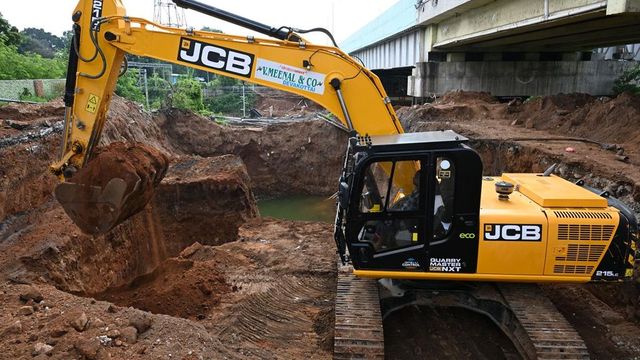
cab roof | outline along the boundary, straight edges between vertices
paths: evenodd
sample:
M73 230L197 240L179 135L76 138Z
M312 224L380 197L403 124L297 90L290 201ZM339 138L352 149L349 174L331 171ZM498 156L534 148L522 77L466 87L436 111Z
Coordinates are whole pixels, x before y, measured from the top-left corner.
M446 149L457 148L463 143L468 141L469 139L451 130L445 130L443 131L436 131L409 133L387 135L359 136L356 146L364 148L377 148L382 150L387 147L392 147L396 148L400 146L404 149L417 149L421 150L438 149Z

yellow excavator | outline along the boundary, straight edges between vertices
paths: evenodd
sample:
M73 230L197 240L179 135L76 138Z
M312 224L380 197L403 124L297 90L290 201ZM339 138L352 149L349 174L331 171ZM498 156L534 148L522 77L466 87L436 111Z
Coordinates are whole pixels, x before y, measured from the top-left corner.
M377 76L337 47L330 33L323 29L300 30L289 27L271 27L193 0L174 0L176 5L228 21L274 38L270 39L168 27L128 15L120 0L80 0L72 16L74 35L70 52L65 98L65 125L60 158L50 168L61 181L54 194L69 215L83 231L93 234L104 233L143 208L166 170L166 159L149 149L126 148L118 157L101 161L97 148L118 76L126 66L126 54L148 57L246 81L303 96L330 111L351 133L345 148L344 167L338 183L335 240L342 262L351 264L353 272L345 272L339 281L336 315L336 358L381 357L380 325L361 312L368 307L390 313L406 304L438 303L418 290L427 283L499 283L622 281L633 276L639 228L634 213L621 202L580 182L574 184L552 174L553 168L542 174L507 174L485 177L480 156L466 144L468 139L452 131L405 133ZM529 342L516 339L523 356L533 358L559 352L581 359L588 355L583 344L567 343L566 330L558 330L558 341L535 339L520 311L540 299L521 301L536 290L503 289L499 296L484 298L478 290L455 293L456 303L491 316L507 333L528 332ZM335 46L314 45L301 35L313 31L327 34ZM379 289L370 279L397 279ZM550 311L547 303L537 310ZM135 160L121 158L127 154Z

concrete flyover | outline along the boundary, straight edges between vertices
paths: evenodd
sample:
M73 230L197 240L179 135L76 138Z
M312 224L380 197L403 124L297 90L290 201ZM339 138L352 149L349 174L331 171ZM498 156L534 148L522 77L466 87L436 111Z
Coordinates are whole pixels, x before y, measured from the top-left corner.
M545 95L561 92L585 92L601 95L610 94L614 79L634 62L609 61L618 54L608 47L640 43L640 0L400 0L393 7L345 41L342 46L353 55L360 57L364 63L380 75L386 85L391 84L393 96L406 89L406 96L423 97L457 89L480 91L489 91L498 96ZM640 55L632 45L631 56L625 55L626 59L640 59ZM408 79L406 86L399 85L405 75Z

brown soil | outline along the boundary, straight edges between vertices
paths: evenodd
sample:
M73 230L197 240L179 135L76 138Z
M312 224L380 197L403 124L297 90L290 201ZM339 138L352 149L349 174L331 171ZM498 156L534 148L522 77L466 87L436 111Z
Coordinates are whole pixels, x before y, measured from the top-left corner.
M209 119L180 110L171 110L157 116L156 121L167 135L170 145L181 153L198 155L203 157L233 154L240 156L246 165L251 179L251 188L260 197L272 197L295 194L332 195L336 190L336 181L341 169L347 134L322 121L299 121L283 124L279 123L260 127L220 126Z
M485 173L492 175L510 171L542 171L555 162L560 164L559 174L565 178L584 179L590 185L607 190L639 211L640 193L640 147L636 139L639 126L630 124L640 118L639 104L640 97L624 94L610 100L608 106L600 100L583 94L557 96L538 99L522 104L515 100L507 104L498 102L484 93L456 92L447 95L435 103L398 109L398 114L406 130L413 131L423 131L452 129L472 139L471 145L482 154ZM616 160L616 149L608 151L593 143L573 141L548 141L549 138L584 137L590 140L603 143L614 142L624 148L624 153L631 158L627 163ZM541 129L526 126L527 122L541 127L549 117L552 124ZM603 117L609 107L617 112ZM566 152L567 147L573 147L576 152ZM538 106L542 112L531 107ZM568 122L575 118L581 121ZM526 141L516 139L535 139ZM609 129L603 132L599 129Z
M322 122L303 121L252 127L221 126L208 119L177 110L150 115L134 104L115 98L101 142L103 146L117 141L142 142L171 155L171 166L146 208L103 236L82 235L51 197L56 182L46 168L56 155L62 114L59 104L0 111L4 127L0 136L0 297L0 346L8 358L30 357L36 349L50 351L51 358L175 358L186 359L211 358L331 358L335 291L335 253L330 224L259 219L254 194L263 197L291 194L333 194L341 165L347 135ZM584 178L588 184L605 189L638 209L640 173L631 131L616 139L615 115L596 121L608 102L579 95L573 100L541 100L540 108L560 125L547 127L533 107L537 102L501 104L487 94L451 93L434 104L398 110L404 125L410 130L452 129L476 139L472 143L484 159L486 174L507 171L540 171L555 162L561 162L557 173L566 178ZM516 358L512 348L490 322L463 311L411 307L388 319L385 333L389 358ZM594 358L631 358L640 356L637 340L637 289L627 284L545 287L545 291L583 336ZM516 141L512 139L566 134L621 144L632 159L629 163L615 161L615 154L592 144L538 140ZM637 98L625 96L610 100L618 118L631 114L626 126L635 126ZM20 299L28 290L24 283L32 284L44 297L43 303ZM69 323L82 323L84 311L88 325L79 332ZM562 122L585 113L589 121ZM131 325L139 328L136 340L130 340ZM610 134L598 134L596 125L610 130ZM576 148L574 153L565 152L567 145ZM24 122L13 125L4 120Z
M231 291L231 287L218 272L218 265L211 261L205 261L195 262L183 259L169 258L162 263L152 272L139 277L127 285L119 288L109 289L107 292L94 296L99 299L108 301L123 306L129 306L156 314L163 314L196 320L202 319L211 308L219 304L222 297Z
M484 359L489 360L508 359L513 360L521 358L514 346L510 342L487 317L467 310L456 308L435 308L414 306L402 309L385 320L385 359L423 359L428 358L451 359Z
M259 110L264 117L293 117L304 116L314 112L323 110L323 108L311 101L299 96L280 91L270 91L266 94L258 94L256 101L255 108Z

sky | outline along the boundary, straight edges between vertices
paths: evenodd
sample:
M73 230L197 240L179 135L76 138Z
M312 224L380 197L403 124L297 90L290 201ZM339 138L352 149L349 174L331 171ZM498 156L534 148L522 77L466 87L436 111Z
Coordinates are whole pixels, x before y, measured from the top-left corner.
M334 36L339 43L394 4L398 0L275 0L271 1L259 0L198 0L204 3L275 27L290 26L302 29L317 27L324 27L333 32ZM71 14L77 3L75 0L1 0L0 5L0 13L13 25L21 30L27 27L43 28L47 31L60 36L63 32L71 28ZM247 30L189 10L185 10L187 25L197 29L207 26L235 35L257 35ZM154 0L122 0L128 15L153 20L153 8ZM311 41L327 44L322 36L305 36Z

